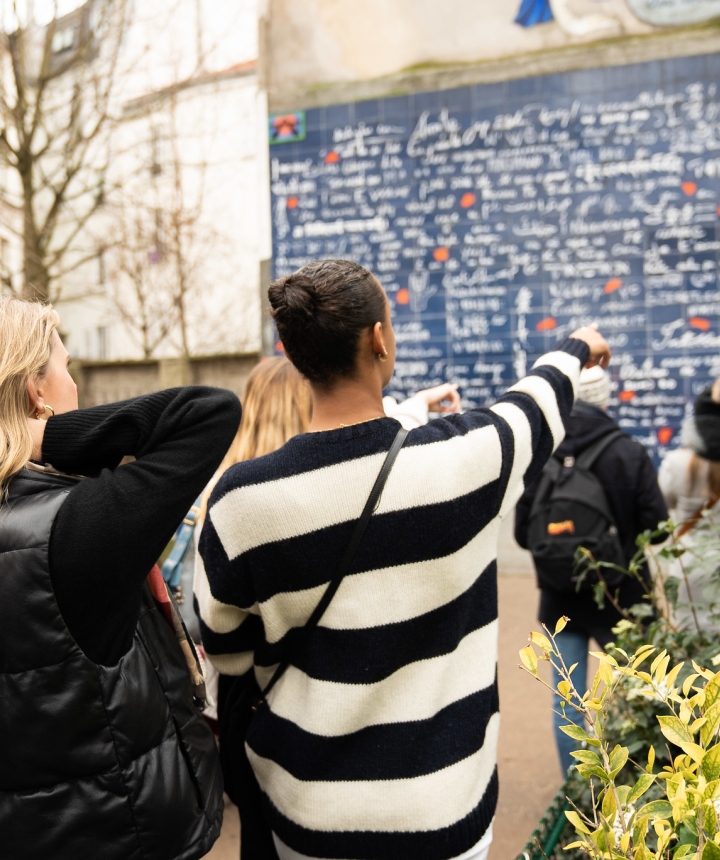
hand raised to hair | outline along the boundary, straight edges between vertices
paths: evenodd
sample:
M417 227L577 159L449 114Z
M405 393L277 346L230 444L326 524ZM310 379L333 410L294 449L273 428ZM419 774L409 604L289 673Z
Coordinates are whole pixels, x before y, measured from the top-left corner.
M419 391L415 396L421 398L427 405L429 411L437 413L459 413L461 409L461 399L457 389L457 384L446 383L432 388Z
M607 368L612 354L609 346L604 337L599 333L597 323L593 323L587 326L578 329L569 336L572 338L579 339L585 342L590 348L590 358L585 366L588 368L598 365L602 368Z

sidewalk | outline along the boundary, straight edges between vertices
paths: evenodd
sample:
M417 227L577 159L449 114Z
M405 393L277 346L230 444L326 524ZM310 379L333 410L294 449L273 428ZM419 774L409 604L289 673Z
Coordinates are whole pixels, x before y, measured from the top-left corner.
M539 628L535 620L538 600L534 577L527 555L513 543L510 522L504 527L500 542L499 575L499 676L501 715L501 729L498 757L500 784L500 797L494 828L494 840L489 860L515 860L562 783L552 735L549 692L519 669L518 651L525 645L530 631ZM206 860L239 860L239 828L236 808L228 807L221 837Z

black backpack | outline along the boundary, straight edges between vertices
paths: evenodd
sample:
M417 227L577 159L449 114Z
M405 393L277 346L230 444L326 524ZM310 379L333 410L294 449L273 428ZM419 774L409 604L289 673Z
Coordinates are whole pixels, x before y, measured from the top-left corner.
M577 458L553 456L544 468L530 513L528 529L528 547L533 555L539 588L564 593L577 591L580 571L576 569L575 558L576 550L581 547L587 548L596 560L624 566L626 561L618 533L602 484L591 469L599 457L612 443L625 434L617 429L603 437L583 451ZM623 573L606 567L602 574L609 587L616 587L623 580ZM599 581L594 573L585 575L580 586L580 591L587 591Z

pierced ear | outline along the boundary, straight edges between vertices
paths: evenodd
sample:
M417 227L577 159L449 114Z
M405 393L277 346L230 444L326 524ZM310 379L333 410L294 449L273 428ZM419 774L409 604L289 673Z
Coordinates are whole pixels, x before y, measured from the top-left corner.
M33 415L37 412L42 412L44 408L42 398L39 394L34 381L33 380L29 380L26 385L30 408L30 414Z
M377 322L373 328L373 350L376 354L385 355L387 351L384 341L383 332L383 325L381 322Z

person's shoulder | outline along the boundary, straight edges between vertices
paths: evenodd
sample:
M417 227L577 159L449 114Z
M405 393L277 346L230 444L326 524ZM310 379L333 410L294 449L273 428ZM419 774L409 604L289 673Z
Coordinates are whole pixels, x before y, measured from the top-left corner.
M211 507L232 491L254 486L258 486L286 477L292 473L292 459L289 455L288 444L274 452L252 459L239 462L229 467L217 482L209 500L209 506Z
M662 461L663 465L667 464L667 467L678 466L686 467L693 456L693 452L688 448L679 447L667 452Z
M637 459L644 459L649 457L648 451L642 443L635 437L620 428L615 428L621 430L621 435L618 435L615 441L611 444L610 449L617 453Z

